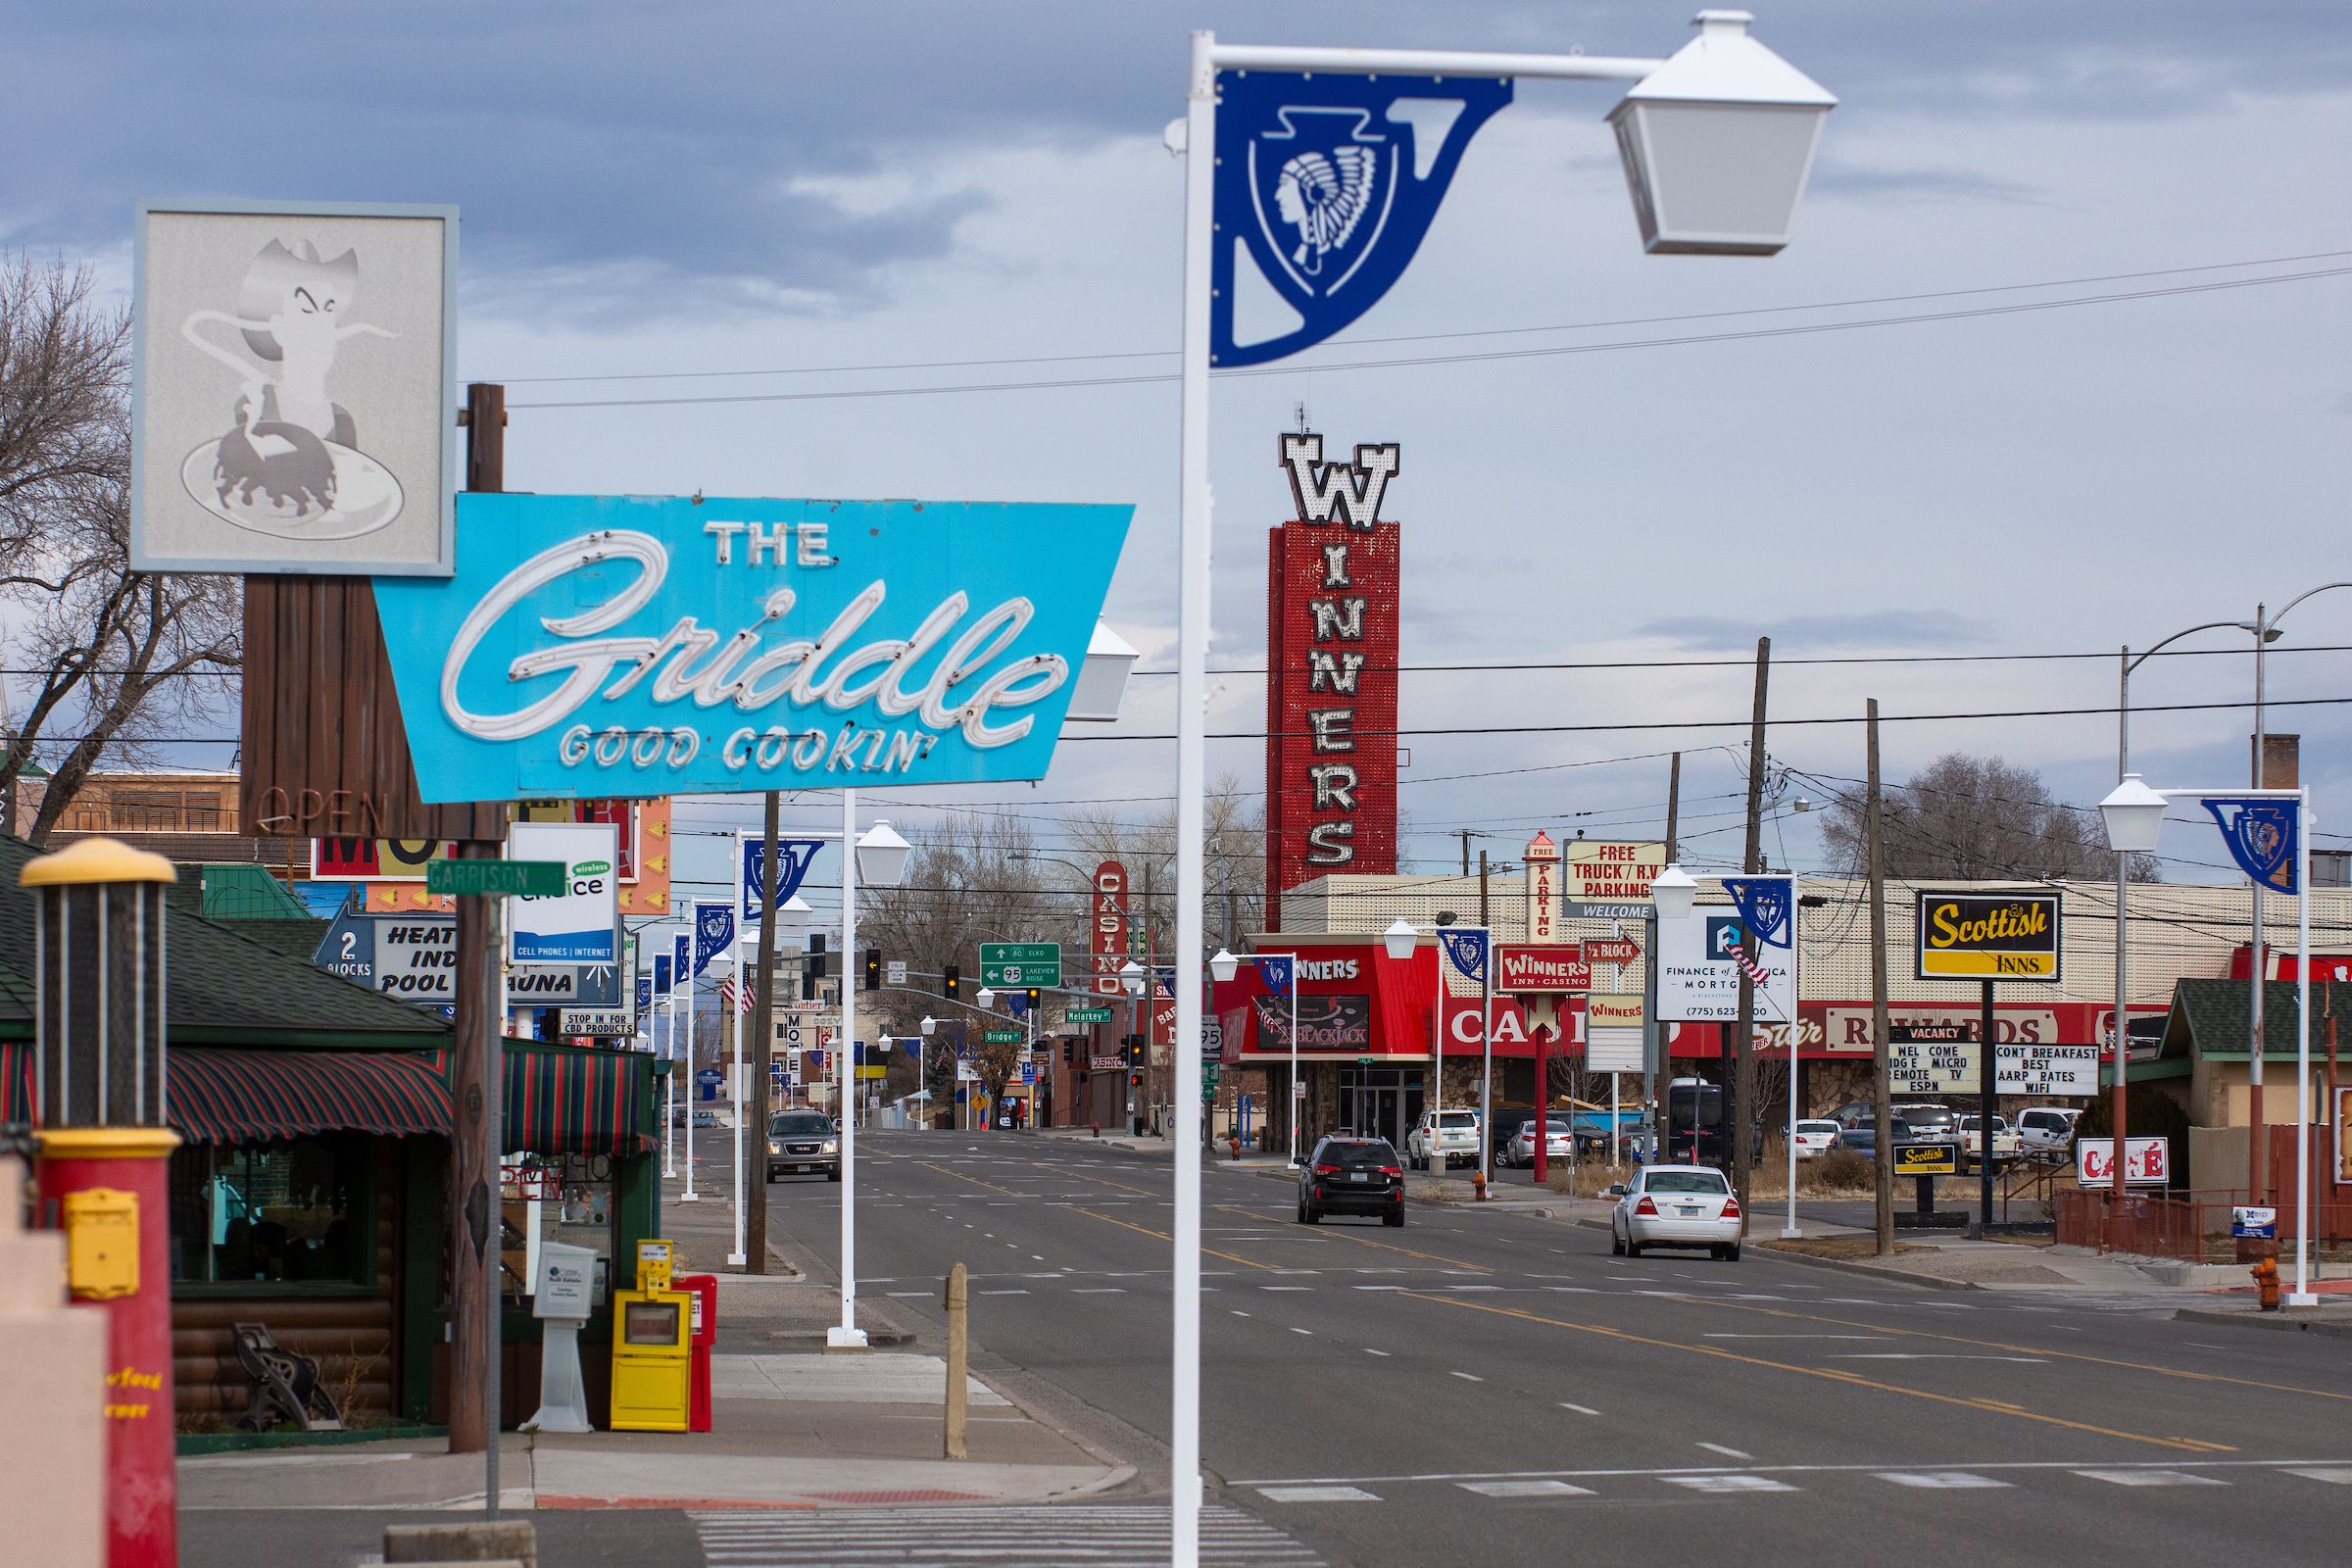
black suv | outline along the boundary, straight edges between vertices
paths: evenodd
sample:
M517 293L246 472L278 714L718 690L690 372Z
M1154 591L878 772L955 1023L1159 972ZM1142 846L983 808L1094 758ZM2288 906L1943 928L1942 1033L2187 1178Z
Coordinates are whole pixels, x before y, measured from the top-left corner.
M1394 1148L1383 1138L1326 1137L1315 1148L1299 1176L1298 1216L1299 1223L1317 1224L1327 1212L1377 1215L1389 1226L1401 1227L1404 1223L1402 1160Z
M784 1173L822 1172L832 1181L841 1181L840 1144L832 1119L823 1114L809 1111L789 1111L773 1114L768 1128L766 1178L771 1183Z

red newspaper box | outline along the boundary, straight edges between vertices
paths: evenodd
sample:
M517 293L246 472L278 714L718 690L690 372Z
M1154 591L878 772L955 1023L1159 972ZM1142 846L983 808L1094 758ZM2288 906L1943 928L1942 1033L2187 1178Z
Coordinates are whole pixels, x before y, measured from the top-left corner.
M694 1295L691 1312L691 1379L689 1412L689 1432L710 1432L711 1428L711 1348L715 1339L717 1280L712 1274L677 1275L671 1288Z

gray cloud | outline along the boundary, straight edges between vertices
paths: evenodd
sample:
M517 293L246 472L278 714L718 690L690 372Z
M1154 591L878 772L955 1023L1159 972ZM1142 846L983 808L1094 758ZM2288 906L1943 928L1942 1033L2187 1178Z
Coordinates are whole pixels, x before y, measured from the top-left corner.
M1696 650L1751 649L1759 637L1770 636L1777 647L1815 648L1936 648L1982 644L1992 638L1991 628L1947 611L1889 611L1851 614L1797 616L1772 623L1714 616L1684 616L1655 619L1637 628L1637 634L1667 639Z
M951 194L858 216L786 190L794 180L935 166L961 151L1150 134L1180 109L1185 31L1206 24L1235 39L1315 38L1394 45L1664 53L1681 43L1686 18L1651 5L1367 0L1339 13L1309 0L983 4L921 0L844 6L692 0L642 10L521 0L490 10L439 0L368 10L256 1L231 13L148 0L19 10L0 69L0 137L16 150L0 229L33 250L86 251L122 243L138 196L458 201L466 210L468 270L517 272L608 311L617 307L598 278L642 278L623 314L716 300L762 305L813 295L857 307L888 266L939 254L977 198ZM1968 107L1976 114L2149 117L2201 113L2236 90L2287 92L2341 84L2349 36L2317 1L2230 8L2164 0L2129 12L1997 0L1957 10L1797 0L1765 13L1758 35L1840 93L1846 117ZM1823 188L1906 198L2027 199L1998 181L1940 172L1875 175L1827 169Z
M1808 186L1809 194L1835 196L1876 203L1945 203L1957 201L1992 202L2016 205L2047 205L2051 198L2047 191L1988 174L1963 170L1941 169L1870 169L1826 158L1818 161Z

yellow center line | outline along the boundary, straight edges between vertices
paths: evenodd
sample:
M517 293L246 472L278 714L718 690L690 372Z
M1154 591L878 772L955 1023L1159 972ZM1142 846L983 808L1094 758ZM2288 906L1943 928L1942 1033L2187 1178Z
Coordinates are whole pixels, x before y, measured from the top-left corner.
M1746 1311L1794 1320L1864 1329L1884 1334L1931 1340L2039 1356L2062 1358L2195 1381L2227 1384L2275 1392L2285 1392L2352 1401L2352 1395L2197 1372L2058 1349L1867 1323L1742 1302L1726 1301L1670 1292L1657 1292L1660 1297L1725 1309Z
M1160 1198L1164 1195L1142 1189L1138 1189L1102 1178L1081 1173L1072 1172L1066 1173L1082 1179L1116 1188L1150 1198ZM1043 1162L1037 1162L1041 1168L1050 1168Z
M1942 1395L1877 1381L1857 1373L1784 1363L1713 1348L1645 1337L1611 1328L1553 1319L1530 1312L1448 1297L1402 1291L1401 1296L1475 1310L1484 1311L1627 1342L1701 1354L1765 1368L1837 1381L1846 1385L1887 1392L2105 1436L2191 1451L2238 1451L2232 1447L2190 1439L2158 1437L2122 1431L2037 1413L2001 1401Z
M1065 1212L1080 1213L1165 1241L1174 1240L1169 1234L1071 1205L1060 1205ZM950 1176L1017 1198L1033 1198L1037 1195L1022 1194L936 1164L929 1163L928 1167ZM1264 1270L1279 1271L1277 1266L1220 1251L1203 1247L1199 1250L1205 1254Z

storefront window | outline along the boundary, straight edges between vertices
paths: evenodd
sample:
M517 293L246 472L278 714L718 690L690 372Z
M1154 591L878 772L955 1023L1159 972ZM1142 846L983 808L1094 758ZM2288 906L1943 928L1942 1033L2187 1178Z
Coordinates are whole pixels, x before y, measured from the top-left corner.
M607 1155L522 1153L506 1155L502 1175L502 1289L512 1304L522 1307L537 1278L538 1250L544 1241L585 1248L596 1253L593 1301L599 1306L609 1303L617 1210L612 1158Z
M267 1281L364 1284L369 1280L366 1140L353 1136L321 1136L235 1148L188 1144L172 1153L171 1164L171 1261L174 1283L236 1283Z

